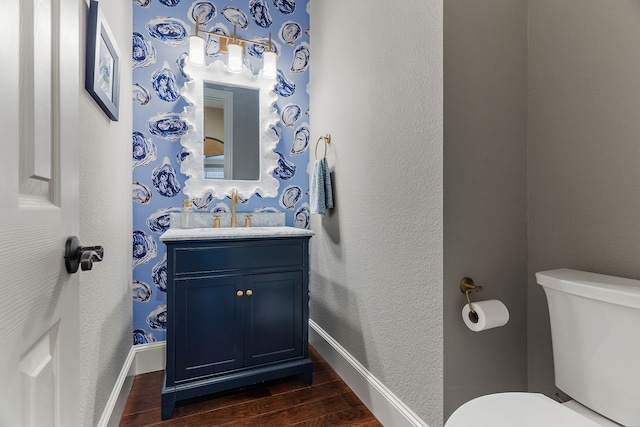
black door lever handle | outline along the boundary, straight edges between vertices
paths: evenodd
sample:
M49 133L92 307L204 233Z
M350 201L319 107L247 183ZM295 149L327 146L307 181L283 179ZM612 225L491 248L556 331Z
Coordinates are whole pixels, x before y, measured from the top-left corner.
M67 239L65 246L65 265L67 272L71 274L77 272L79 265L83 271L91 270L94 262L101 262L104 255L104 250L102 246L81 246L79 240L76 236L72 236Z

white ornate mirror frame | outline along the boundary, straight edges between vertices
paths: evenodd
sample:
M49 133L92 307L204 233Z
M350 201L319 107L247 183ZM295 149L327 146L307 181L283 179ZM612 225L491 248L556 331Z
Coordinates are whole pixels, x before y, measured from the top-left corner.
M180 92L189 105L185 107L180 116L188 125L189 130L181 139L182 144L190 153L181 163L181 172L189 177L186 181L183 192L191 198L203 198L209 192L216 198L230 197L234 188L238 189L238 194L246 199L257 193L263 197L274 197L278 195L279 180L273 177L272 171L278 166L279 157L274 150L279 140L274 127L280 118L274 106L278 96L273 91L276 79L262 77L261 72L256 76L246 67L239 73L230 73L223 61L217 60L208 66L194 64L187 60L184 67L184 72L189 78ZM210 81L217 84L259 89L260 174L258 180L236 180L204 179L203 142L204 108L203 91L204 81Z

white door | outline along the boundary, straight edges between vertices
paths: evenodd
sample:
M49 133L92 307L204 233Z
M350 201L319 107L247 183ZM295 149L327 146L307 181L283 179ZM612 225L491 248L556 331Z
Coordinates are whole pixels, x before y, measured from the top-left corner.
M78 276L66 273L63 257L66 237L78 234L78 175L77 140L79 83L79 0L2 0L0 8L0 126L0 393L0 426L76 426L78 422L79 330Z

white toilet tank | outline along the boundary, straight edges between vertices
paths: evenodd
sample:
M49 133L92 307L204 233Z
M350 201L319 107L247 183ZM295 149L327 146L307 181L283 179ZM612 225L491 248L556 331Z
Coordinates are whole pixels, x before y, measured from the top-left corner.
M556 386L583 405L625 426L640 426L640 281L568 269L558 269L536 273L536 280L544 289L548 302L551 327Z

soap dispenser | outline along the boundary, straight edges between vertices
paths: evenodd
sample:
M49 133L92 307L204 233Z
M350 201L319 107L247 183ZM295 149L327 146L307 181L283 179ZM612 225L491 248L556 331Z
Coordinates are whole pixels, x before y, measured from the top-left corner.
M193 214L192 199L184 199L183 206L181 214L181 224L182 228L193 228Z

